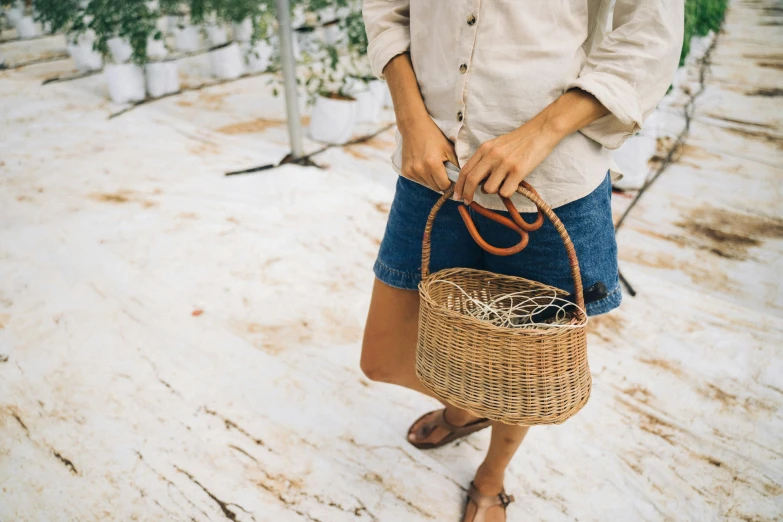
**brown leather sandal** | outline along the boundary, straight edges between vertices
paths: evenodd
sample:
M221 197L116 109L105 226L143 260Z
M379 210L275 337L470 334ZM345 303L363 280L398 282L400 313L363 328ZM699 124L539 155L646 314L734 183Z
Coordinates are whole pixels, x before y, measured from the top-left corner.
M488 419L479 419L463 426L457 426L450 423L445 419L445 408L440 410L436 410L426 413L417 419L412 425L408 432L408 442L418 449L433 449L444 445L490 426L492 422ZM410 438L412 427L419 423L425 417L437 411L434 422L424 427L423 433L426 438L436 427L440 427L450 432L440 440L436 442L413 442Z
M481 493L476 489L475 484L471 482L468 494L463 522L485 522L487 510L493 506L499 505L503 507L504 512L509 504L515 500L513 495L507 495L504 490L500 493L496 495L485 495ZM471 501L476 505L476 512L470 521L467 517L467 509Z

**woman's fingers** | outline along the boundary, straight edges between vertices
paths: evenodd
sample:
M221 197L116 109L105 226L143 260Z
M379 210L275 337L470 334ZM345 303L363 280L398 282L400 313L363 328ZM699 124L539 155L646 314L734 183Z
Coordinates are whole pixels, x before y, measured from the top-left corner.
M499 194L504 197L509 198L516 192L520 184L530 172L518 165L516 165L510 169L499 191Z
M482 188L483 192L487 194L496 194L506 178L510 170L510 166L502 162L498 167L494 168L484 184Z
M455 186L454 197L455 200L459 201L464 199L464 188L467 177L474 169L482 158L482 148L479 148L468 161L465 166L461 168L459 176Z
M465 175L464 182L461 192L462 199L465 204L471 204L476 189L483 180L489 175L492 170L492 162L488 157L484 157L470 172Z
M401 170L401 175L406 178L416 182L421 183L427 184L415 170L414 170L410 161L404 161Z
M440 191L444 191L451 186L451 182L448 177L447 170L442 157L436 157L428 160L425 165L432 179L434 184Z

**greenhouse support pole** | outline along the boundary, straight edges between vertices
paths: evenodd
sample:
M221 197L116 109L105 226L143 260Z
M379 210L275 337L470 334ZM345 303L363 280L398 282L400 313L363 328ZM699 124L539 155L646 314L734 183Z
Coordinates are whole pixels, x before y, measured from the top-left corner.
M295 161L304 155L302 143L302 132L299 111L296 78L296 64L293 52L293 36L290 11L290 0L276 0L277 8L277 16L279 27L279 32L282 70L283 74L289 136L291 149L291 160Z

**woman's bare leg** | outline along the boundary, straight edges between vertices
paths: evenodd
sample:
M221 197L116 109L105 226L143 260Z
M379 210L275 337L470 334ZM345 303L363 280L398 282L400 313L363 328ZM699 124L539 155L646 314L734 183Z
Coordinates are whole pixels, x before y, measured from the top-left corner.
M415 373L415 355L418 331L419 296L417 291L403 290L391 287L376 279L374 284L370 308L364 334L361 362L362 371L370 380L398 385L434 397L432 393L422 385ZM454 425L463 425L478 418L452 405L444 403L447 409L445 418ZM441 428L436 428L426 437L416 437L420 427L433 419L426 417L411 430L416 442L441 440L446 434Z
M526 426L514 426L493 422L492 427L490 446L486 456L476 473L474 483L479 492L486 495L498 495L503 489L505 471L530 428ZM505 522L505 515L501 506L488 509L486 522ZM468 507L467 520L471 520L476 508L471 502Z

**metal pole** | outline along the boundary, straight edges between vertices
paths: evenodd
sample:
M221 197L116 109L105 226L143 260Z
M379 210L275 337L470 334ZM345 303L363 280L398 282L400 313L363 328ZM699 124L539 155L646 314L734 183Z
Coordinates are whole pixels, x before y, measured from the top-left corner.
M296 77L296 64L293 52L292 37L293 39L289 0L276 0L277 8L277 17L279 25L279 32L282 72L283 70L285 96L291 152L291 160L300 159L304 154L302 143L302 133L299 113Z

